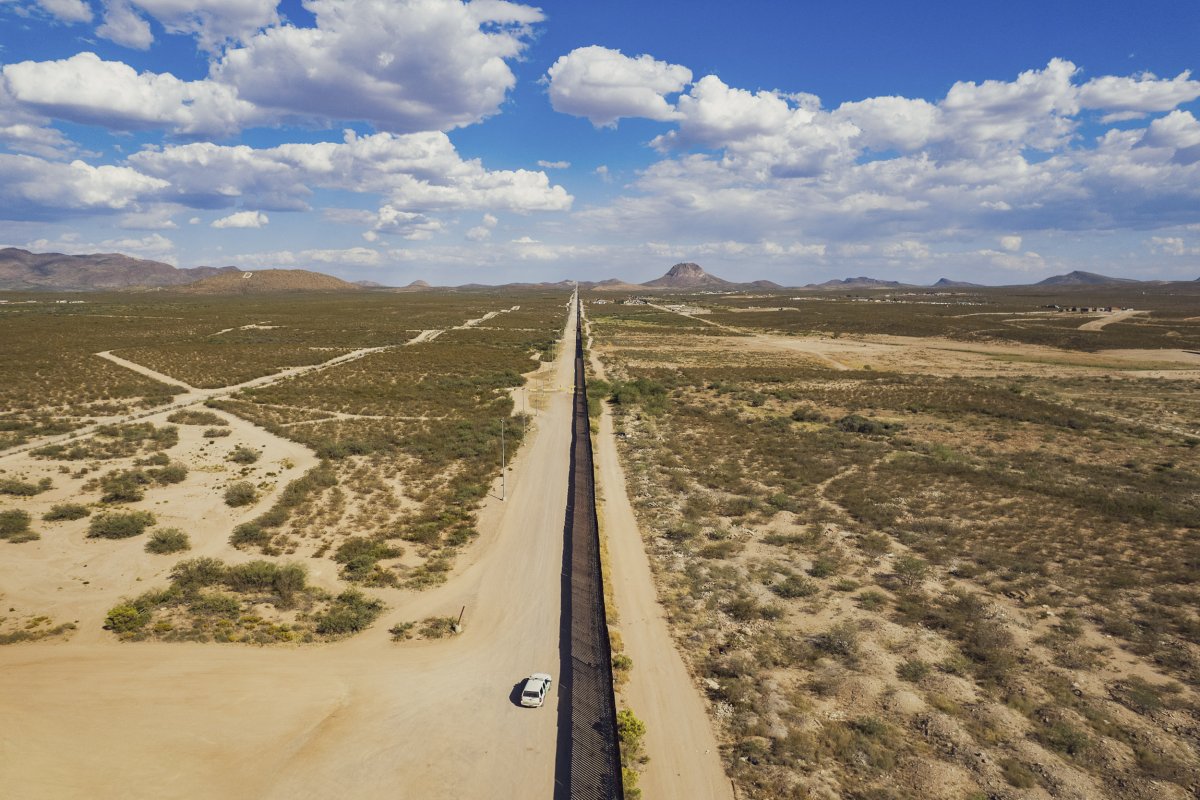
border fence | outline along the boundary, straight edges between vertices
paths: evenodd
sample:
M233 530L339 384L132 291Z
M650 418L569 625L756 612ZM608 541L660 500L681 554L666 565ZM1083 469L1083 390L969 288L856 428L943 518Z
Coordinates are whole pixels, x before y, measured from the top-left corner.
M610 650L602 581L593 460L584 369L581 306L577 300L577 319L572 443L565 534L563 608L565 635L564 662L569 664L569 672L561 687L569 696L569 748L560 748L560 766L556 797L572 800L624 800Z

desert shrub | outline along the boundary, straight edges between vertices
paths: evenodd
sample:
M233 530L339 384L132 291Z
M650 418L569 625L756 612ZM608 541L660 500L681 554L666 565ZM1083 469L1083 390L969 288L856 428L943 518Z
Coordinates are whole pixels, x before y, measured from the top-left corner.
M923 583L928 572L928 564L923 560L910 554L905 554L896 560L894 567L895 578L902 588L907 591L912 591L919 588Z
M235 617L241 613L241 600L237 597L226 593L214 592L199 592L191 600L187 606L194 614Z
M178 424L194 425L227 426L228 422L219 415L212 412L192 409L185 409L173 413L167 417L167 421Z
M239 549L248 546L266 547L271 539L271 534L255 521L240 524L234 528L230 538L230 544Z
M869 436L890 434L900 430L904 427L899 423L889 423L863 417L857 414L851 414L836 420L835 427L839 430L850 433L856 433Z
M272 583L272 589L279 599L277 605L284 607L289 607L295 603L295 595L305 590L307 583L307 569L302 565L297 563L281 564L276 571Z
M238 446L228 455L227 460L238 464L247 465L252 464L258 461L260 457L260 453L252 448L245 446Z
M177 528L161 528L153 531L145 547L146 552L157 554L170 554L185 551L191 548L188 535Z
M350 537L341 544L334 555L334 560L342 565L342 577L348 580L359 581L367 579L376 568L379 560L398 556L403 552L400 548L389 545L383 540L364 537Z
M102 491L101 501L107 503L116 503L135 502L144 498L144 487L152 482L150 475L142 469L127 470L110 472L100 479L100 484Z
M1040 742L1052 749L1073 756L1078 755L1090 746L1090 739L1084 732L1063 721L1056 721L1043 726L1035 735Z
M188 472L188 468L182 462L172 462L158 469L151 470L150 474L154 480L158 483L166 485L179 483L186 479Z
M424 620L419 632L422 638L429 639L440 639L452 634L456 622L456 618L451 616L443 616L441 617L430 617Z
M896 670L897 676L903 680L914 683L919 682L929 674L932 669L931 665L924 661L916 658L906 660L897 666Z
M825 578L836 574L841 569L841 564L840 559L835 556L828 555L824 555L816 558L808 570L808 574L815 578Z
M198 557L177 563L170 572L170 576L174 585L181 591L185 593L191 593L208 586L223 582L226 574L226 565L219 560L211 557Z
M393 641L402 641L410 639L414 636L412 632L416 622L408 621L394 625L389 631Z
M273 562L262 560L257 560L242 564L234 565L227 568L224 580L235 592L251 592L274 591L280 567Z
M43 515L42 519L46 521L53 521L76 520L89 516L91 512L87 507L81 504L71 503L53 505L50 510Z
M254 485L247 481L240 481L234 483L227 487L224 493L224 501L228 506L235 507L240 507L252 504L257 498L257 493Z
M887 598L883 593L873 590L867 590L857 595L855 599L859 607L865 610L874 611L883 607L887 603Z
M32 519L30 514L26 511L18 509L9 509L11 510L0 511L0 537L7 538L12 535L16 534L20 534L28 530Z
M847 620L835 625L825 632L816 636L814 642L819 649L829 654L841 657L851 662L857 659L859 651L859 632L856 626Z
M643 751L646 724L629 709L622 709L617 712L617 729L622 769L622 778L627 799L641 797L641 791L637 787L639 775L637 768L648 760Z
M827 419L825 415L818 410L811 406L805 405L795 407L790 416L791 420L798 422L822 422Z
M204 431L203 436L205 438L214 439L229 436L232 432L226 428L209 428Z
M801 576L790 575L783 580L770 586L770 590L778 596L787 599L806 597L816 594L819 590L819 586L814 582Z
M1137 676L1130 676L1123 679L1109 688L1110 695L1118 702L1139 714L1148 715L1161 710L1164 706L1163 695L1178 692L1178 686L1172 684L1156 686Z
M1036 775L1027 767L1016 759L1010 758L1005 758L1000 761L1000 765L1003 776L1008 783L1015 788L1026 789L1032 788L1037 785Z
M156 522L153 513L141 511L132 512L110 512L93 517L89 525L87 537L94 538L124 539L139 535Z
M145 626L150 619L151 615L149 611L140 609L128 603L122 603L110 609L106 617L104 627L119 634L133 633Z
M383 603L376 599L370 598L358 591L352 589L343 592L337 596L326 611L316 616L316 632L321 635L332 636L342 636L358 632L369 626L383 609Z
M34 496L52 488L52 481L49 477L40 479L37 483L28 482L13 478L6 478L0 479L0 494L19 496Z
M890 551L891 547L891 539L887 535L877 531L872 531L858 540L858 546L866 553L872 556L878 557L883 555Z

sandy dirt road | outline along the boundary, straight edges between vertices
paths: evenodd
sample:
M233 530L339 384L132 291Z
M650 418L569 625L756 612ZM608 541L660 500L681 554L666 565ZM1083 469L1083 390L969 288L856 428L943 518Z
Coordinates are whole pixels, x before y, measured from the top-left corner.
M629 678L620 693L626 704L647 726L645 750L650 759L638 783L646 797L656 800L697 800L733 798L731 783L725 773L705 703L672 639L639 528L629 497L626 479L617 449L613 420L609 408L604 407L594 441L597 500L608 552L609 576L624 650L634 663ZM594 349L588 352L592 371L602 378L606 375Z
M622 640L634 666L622 693L632 711L647 724L645 747L650 760L638 784L647 798L689 800L733 797L731 785L724 772L716 740L703 701L671 637L662 607L659 603L637 522L628 498L625 477L618 458L611 417L606 409L601 419L595 454L598 487L602 495L601 511L608 548L610 571Z
M1125 320L1137 315L1149 314L1149 311L1128 310L1108 314L1098 319L1091 320L1080 325L1077 329L1087 331L1098 331L1111 324Z
M104 635L0 648L0 795L22 798L549 798L553 792L558 692L539 710L522 709L510 699L516 683L535 670L559 675L560 580L570 438L571 394L549 392L530 441L513 464L506 503L493 502L480 514L481 537L461 560L449 583L423 593L378 592L392 607L370 631L335 645L266 648L213 644L121 644ZM386 631L395 622L454 614L467 607L464 633L445 641L392 643ZM563 345L555 365L555 385L570 386L573 347ZM573 313L565 329L574 336Z

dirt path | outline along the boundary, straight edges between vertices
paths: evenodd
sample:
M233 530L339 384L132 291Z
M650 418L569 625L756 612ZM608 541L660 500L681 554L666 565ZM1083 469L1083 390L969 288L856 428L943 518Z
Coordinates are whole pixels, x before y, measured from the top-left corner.
M656 589L636 518L629 500L624 472L618 457L611 413L604 409L595 441L596 477L603 531L607 541L610 579L619 616L619 627L626 652L634 663L629 679L621 691L626 703L647 725L645 748L650 760L639 783L647 798L693 800L733 798L731 784L725 774L704 701L673 642ZM591 363L597 374L604 374L593 355Z
M1123 321L1131 317L1138 315L1148 314L1148 311L1128 310L1107 314L1101 318L1092 320L1079 325L1078 330L1089 331L1099 331L1111 324Z
M377 592L392 608L370 631L337 645L264 648L224 645L120 644L103 634L94 641L45 642L0 649L0 766L5 792L13 797L280 798L549 798L553 793L557 692L541 710L521 709L509 700L514 685L533 670L559 674L560 581L572 400L567 393L548 394L530 440L513 463L506 502L492 501L480 514L481 537L463 557L448 583L421 594L393 590ZM396 622L456 614L466 605L465 632L447 641L392 643L385 631ZM562 346L555 367L557 383L569 383L574 347Z

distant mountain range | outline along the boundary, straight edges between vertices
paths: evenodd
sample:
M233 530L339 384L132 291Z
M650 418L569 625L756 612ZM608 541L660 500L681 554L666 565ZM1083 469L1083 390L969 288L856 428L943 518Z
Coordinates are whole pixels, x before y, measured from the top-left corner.
M290 292L309 291L333 292L379 290L414 292L435 288L420 279L405 287L389 289L373 281L348 282L322 273L297 269L277 269L245 271L233 266L179 269L164 263L114 254L70 255L55 253L38 254L17 248L0 248L0 290L25 291L167 290L206 294ZM579 281L580 289L617 292L681 291L686 292L727 291L766 291L786 288L770 281L733 282L710 274L694 262L676 263L661 277L638 285L614 278L601 281ZM947 289L984 288L979 284L942 278L928 287L861 276L791 288L798 290L819 291L924 288ZM1168 282L1116 278L1083 271L1076 271L1043 280L1031 286L1066 289L1141 284L1154 285ZM555 283L513 283L498 287L473 284L451 288L466 290L494 288L569 288L577 284L566 280Z
M311 291L362 291L364 287L321 273L304 270L269 269L269 270L229 272L211 276L179 288L181 292L201 294L252 294Z
M185 285L226 272L241 272L235 267L200 267L181 270L164 263L115 254L69 255L57 253L38 254L16 248L0 248L0 290L45 290L68 291L115 290L137 287L173 287Z

